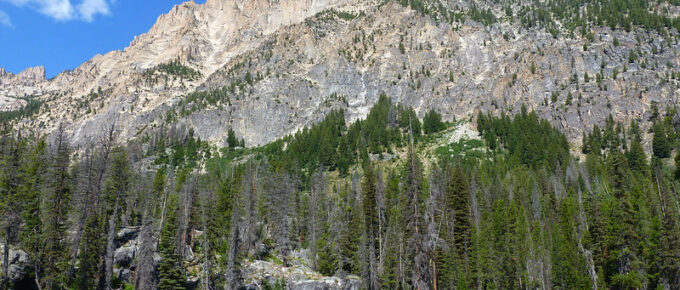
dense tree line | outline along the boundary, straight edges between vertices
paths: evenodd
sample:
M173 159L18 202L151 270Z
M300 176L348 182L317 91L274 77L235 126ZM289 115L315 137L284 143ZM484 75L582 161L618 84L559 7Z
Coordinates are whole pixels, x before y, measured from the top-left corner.
M585 137L583 163L569 155L569 146L564 135L531 112L521 111L517 116L478 114L476 123L488 148L487 154L472 158L422 159L420 147L429 145L420 128L442 130L441 117L430 111L421 125L414 111L382 97L366 118L347 126L342 111L333 111L319 124L257 150L230 148L214 154L188 130L173 128L148 138L146 150L115 142L116 127L107 128L98 143L72 149L63 126L50 136L13 132L0 139L1 242L27 251L32 266L29 280L45 289L110 289L129 287L140 289L181 289L190 287L234 289L246 282L243 270L246 260L261 259L289 265L288 254L299 249L310 249L312 268L325 275L357 275L366 289L537 288L608 288L615 289L680 287L680 209L678 205L678 171L671 158L675 151L649 159L640 145L643 133L635 122L626 129L610 119L603 130L596 128ZM139 249L131 268L135 273L125 286L116 274L113 256L118 231L129 226L139 227ZM671 149L677 147L677 130L670 114L655 119ZM363 156L389 152L402 153L404 157L393 164ZM358 165L343 169L339 165L345 145L349 163ZM252 156L242 162L229 162L234 151ZM9 288L8 268L2 268L2 287ZM145 158L155 159L148 168L137 166ZM188 276L199 276L199 284L189 284ZM266 287L279 289L284 281Z
M11 121L23 118L28 118L39 112L43 106L44 102L33 98L24 98L26 104L18 110L8 111L4 111L0 112L0 124L7 124Z

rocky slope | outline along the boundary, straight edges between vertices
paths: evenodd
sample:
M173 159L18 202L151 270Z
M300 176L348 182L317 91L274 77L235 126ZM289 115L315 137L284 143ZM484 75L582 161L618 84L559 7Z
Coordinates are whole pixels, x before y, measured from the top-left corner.
M565 131L575 144L579 143L582 130L603 122L610 114L618 121L644 120L653 101L663 110L665 105L678 103L678 83L676 76L680 62L676 32L667 37L639 28L627 32L594 25L590 30L593 39L564 32L556 37L543 28L526 28L507 16L498 5L484 4L500 21L486 26L470 19L448 21L418 12L395 2L377 2L356 0L332 1L325 0L239 1L210 0L202 5L187 1L161 16L148 33L139 36L126 49L96 56L72 71L65 72L50 80L33 71L13 76L0 72L0 105L7 111L23 104L16 96L36 96L47 103L35 116L22 124L49 131L65 120L78 145L92 140L110 124L115 123L123 140L143 136L157 127L189 126L203 139L222 146L230 127L251 146L266 143L317 121L332 108L346 108L351 120L363 116L383 91L398 102L414 106L421 116L432 107L448 118L468 118L478 111L518 112L523 103ZM178 75L157 69L158 65L176 60L201 74L197 78ZM444 1L442 6L464 13L469 10L468 2Z
M281 281L287 283L287 289L296 290L319 289L358 290L361 286L360 278L355 276L348 276L343 278L335 277L326 277L312 270L309 250L299 250L284 258L290 261L289 265L282 265L280 261L285 257L277 257L277 261L258 260L246 261L243 268L244 282L241 289L261 289L264 282L273 285ZM122 283L134 284L134 274L137 267L136 259L142 243L139 236L140 227L125 227L116 234L116 248L114 256L114 276ZM27 252L15 247L9 247L9 280L21 290L23 286L30 290L35 286L31 280L32 270ZM187 245L185 266L190 270L187 274L187 286L191 289L201 289L201 283L200 274L203 269L201 264L203 257L195 255L189 246ZM161 259L159 253L154 253L154 260L156 268ZM0 243L0 251L4 250L4 244ZM197 238L204 233L196 232ZM0 261L1 266L4 261Z

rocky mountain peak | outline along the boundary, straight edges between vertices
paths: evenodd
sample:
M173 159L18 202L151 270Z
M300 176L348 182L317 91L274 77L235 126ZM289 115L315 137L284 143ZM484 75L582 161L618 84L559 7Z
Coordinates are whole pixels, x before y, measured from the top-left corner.
M17 74L14 74L5 70L4 68L0 68L0 84L23 85L30 85L46 81L45 70L43 66L38 66L34 67L30 67L21 72Z
M20 80L27 81L39 82L47 80L46 79L45 74L45 68L42 66L37 66L35 67L30 67L26 69L17 75L17 76Z

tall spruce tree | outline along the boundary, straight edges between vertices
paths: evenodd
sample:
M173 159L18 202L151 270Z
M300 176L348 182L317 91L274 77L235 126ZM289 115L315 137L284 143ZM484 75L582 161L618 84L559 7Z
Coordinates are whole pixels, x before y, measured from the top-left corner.
M167 211L165 223L160 238L159 250L161 257L161 261L158 268L158 276L159 278L158 289L167 290L180 290L185 289L186 281L181 269L180 258L177 247L177 213L179 205L177 196L173 194L168 198Z
M657 122L653 127L653 133L654 133L652 145L653 152L655 157L661 158L665 158L670 157L671 147L670 141L669 141L667 133L665 129L665 125L661 122Z
M48 165L46 156L47 152L47 144L44 137L38 136L34 136L32 146L28 158L28 165L26 171L26 181L21 190L21 196L23 203L21 216L24 223L21 234L22 246L29 256L29 263L33 268L33 274L36 285L41 285L42 260L44 253L44 248L43 221L42 223L43 213L41 210L41 204L44 199L44 188L46 184L46 176Z
M369 260L365 262L368 264L368 272L366 284L368 289L379 289L377 270L377 253L379 222L376 195L376 177L372 163L368 163L364 168L364 175L362 185L364 220L364 225L367 249L366 255Z
M5 169L0 174L0 220L2 227L3 244L4 244L2 256L2 282L0 288L5 289L9 289L9 248L14 239L17 234L16 230L20 223L20 187L24 182L25 172L24 157L22 153L26 150L26 144L21 136L16 137L12 136L3 138L0 150L0 163Z
M69 168L70 162L70 150L65 130L65 125L62 123L57 130L52 148L51 157L52 163L49 169L48 178L50 181L48 190L46 203L45 246L45 258L43 280L46 289L52 289L67 288L67 275L66 271L68 267L67 258L65 254L67 252L66 243L67 218L71 196L71 177Z

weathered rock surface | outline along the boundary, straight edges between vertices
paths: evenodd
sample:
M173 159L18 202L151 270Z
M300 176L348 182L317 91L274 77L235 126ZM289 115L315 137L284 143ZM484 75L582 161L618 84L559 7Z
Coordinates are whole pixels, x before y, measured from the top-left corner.
M279 280L284 281L288 289L302 290L323 289L334 289L332 290L351 289L353 290L361 288L361 282L359 277L349 276L344 279L336 277L326 277L314 271L307 266L301 264L285 266L271 262L257 260L245 263L243 271L245 279L245 287L248 289L260 289L265 281L270 285L275 285Z
M288 267L268 261L255 260L246 262L242 270L242 275L244 279L244 287L258 289L263 280L273 285L280 279L285 282L289 289L359 289L361 282L359 278L350 276L343 279L336 277L325 277L310 268L309 250L295 250L286 260L292 261ZM137 268L134 262L142 242L138 239L140 227L127 227L120 230L117 235L117 247L114 253L114 276L126 283L133 283L134 272ZM195 269L190 273L202 273L201 264L195 262L195 255L188 246L185 255L186 266L190 269ZM199 286L201 277L189 274L187 278L190 285ZM24 263L28 258L25 253L21 251L25 257L15 259ZM156 252L154 259L158 265L161 257Z
M11 283L19 283L28 277L30 269L30 265L28 265L28 254L24 251L20 249L10 246L9 249L9 265L8 269L9 275L9 279ZM0 243L0 253L4 253L5 245ZM3 263L3 259L0 259L0 269L4 268Z
M421 117L430 108L438 109L446 119L471 117L478 111L519 112L522 103L561 129L578 145L582 131L602 123L611 114L616 121L646 120L651 103L659 102L659 108L678 103L679 85L676 78L666 77L680 66L680 45L653 32L635 29L629 32L601 27L592 27L593 40L562 34L556 37L542 29L524 27L504 20L487 27L470 20L461 23L440 21L393 2L358 0L268 1L210 0L203 4L188 2L178 5L160 18L149 32L139 36L126 49L96 56L72 71L65 72L50 80L45 80L38 69L14 76L3 71L0 75L0 108L15 108L24 104L11 96L38 95L48 108L21 125L51 131L61 122L66 122L76 144L92 141L113 121L119 128L121 141L143 136L151 130L177 125L192 128L200 138L223 146L229 127L250 146L264 144L318 121L332 108L344 108L350 119L363 118L382 92L403 103L414 107ZM201 77L189 78L147 70L159 64L177 60L201 73ZM185 96L194 91L211 91L221 89L220 98L189 100ZM442 1L445 6L465 10L469 6L463 1ZM501 7L487 3L499 19L504 19ZM636 61L627 60L631 50L640 55ZM602 80L595 82L597 74L602 74Z

